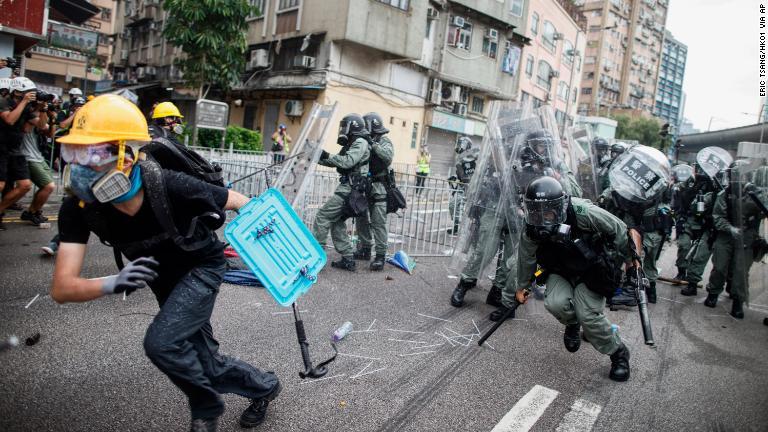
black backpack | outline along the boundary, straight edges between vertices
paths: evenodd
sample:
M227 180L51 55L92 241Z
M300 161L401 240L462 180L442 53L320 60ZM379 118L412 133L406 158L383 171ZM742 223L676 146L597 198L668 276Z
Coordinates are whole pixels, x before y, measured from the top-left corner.
M196 152L177 142L174 138L170 137L164 129L158 127L154 128L150 128L150 133L153 137L152 141L148 144L142 147L141 152L146 154L163 168L184 173L206 182L219 186L225 186L223 178L222 168L216 163L212 163L208 161Z

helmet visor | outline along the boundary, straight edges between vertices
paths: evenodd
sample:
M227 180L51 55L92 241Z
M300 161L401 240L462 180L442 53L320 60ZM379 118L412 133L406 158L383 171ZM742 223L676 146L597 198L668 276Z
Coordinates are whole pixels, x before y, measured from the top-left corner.
M86 166L102 166L118 159L119 147L110 143L106 143L90 146L66 144L62 144L61 151L61 156L64 161L68 163L73 163Z
M550 227L561 224L566 221L566 201L567 197L565 196L552 200L540 201L529 199L525 199L524 203L525 211L525 220L527 224L540 227Z

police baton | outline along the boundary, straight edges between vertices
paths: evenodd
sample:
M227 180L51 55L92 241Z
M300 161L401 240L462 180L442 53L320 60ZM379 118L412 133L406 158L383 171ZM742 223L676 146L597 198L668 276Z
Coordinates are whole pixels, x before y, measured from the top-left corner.
M482 346L485 341L508 319L513 317L516 309L522 304L515 298L512 307L508 308L506 312L501 317L478 341L478 346ZM525 294L526 298L529 295L530 291L526 289Z

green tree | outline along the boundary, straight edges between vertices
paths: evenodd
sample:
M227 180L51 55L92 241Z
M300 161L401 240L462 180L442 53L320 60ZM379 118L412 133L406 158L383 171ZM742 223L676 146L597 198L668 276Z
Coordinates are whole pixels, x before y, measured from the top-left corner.
M184 79L193 87L198 89L199 98L204 98L212 85L227 90L240 79L240 73L244 70L247 45L246 37L248 25L246 19L257 11L247 0L164 0L163 7L168 13L163 34L169 43L182 49L184 54L175 62L184 74Z
M653 147L664 151L669 144L669 140L663 139L658 135L662 125L656 118L632 117L625 115L618 115L611 117L618 122L616 133L616 139L636 140L641 144Z

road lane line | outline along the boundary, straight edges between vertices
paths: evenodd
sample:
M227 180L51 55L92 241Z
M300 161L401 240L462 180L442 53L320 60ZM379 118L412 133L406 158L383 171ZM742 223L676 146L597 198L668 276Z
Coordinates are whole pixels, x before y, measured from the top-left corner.
M601 406L589 401L582 399L577 399L573 404L570 411L566 414L561 422L556 429L556 432L587 432L591 431L602 409Z
M526 432L535 424L544 412L560 393L556 391L536 384L525 396L520 399L492 430L491 432Z

